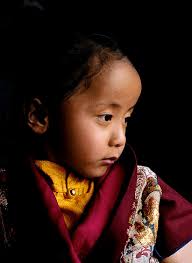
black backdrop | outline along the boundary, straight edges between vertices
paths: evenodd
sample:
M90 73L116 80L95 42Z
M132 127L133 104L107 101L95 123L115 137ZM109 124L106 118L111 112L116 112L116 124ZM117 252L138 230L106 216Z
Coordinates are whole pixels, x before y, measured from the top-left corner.
M72 10L71 16L66 16L68 12L66 6L57 6L45 1L35 1L39 2L53 21L55 11L60 18L61 22L68 26L78 27L80 23L84 29L94 30L113 35L118 39L120 43L140 74L143 85L142 95L137 106L132 119L129 124L128 135L128 142L130 142L135 150L138 157L138 162L146 165L150 167L159 175L178 191L182 193L185 197L192 201L192 192L190 183L192 174L190 167L191 163L191 104L191 46L190 34L191 28L188 14L186 6L173 6L169 8L166 6L158 6L142 7L137 0L134 7L129 2L125 5L112 5L104 10L103 6L98 3L93 6L82 14L75 5ZM13 3L6 1L6 4L1 7L0 31L1 45L0 54L1 58L0 63L0 108L1 114L0 125L0 153L1 165L6 164L7 152L7 145L11 143L11 138L8 134L9 124L9 113L11 106L13 86L9 82L9 74L8 69L11 60L7 59L9 43L9 30L14 22L15 16L18 12L21 2L17 1Z

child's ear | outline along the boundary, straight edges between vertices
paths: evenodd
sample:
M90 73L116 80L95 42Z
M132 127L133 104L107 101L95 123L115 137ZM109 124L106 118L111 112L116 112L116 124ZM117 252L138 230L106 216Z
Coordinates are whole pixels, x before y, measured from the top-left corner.
M46 108L38 98L34 98L29 106L27 113L27 123L30 128L37 134L43 134L47 131L49 122L48 117L48 112Z

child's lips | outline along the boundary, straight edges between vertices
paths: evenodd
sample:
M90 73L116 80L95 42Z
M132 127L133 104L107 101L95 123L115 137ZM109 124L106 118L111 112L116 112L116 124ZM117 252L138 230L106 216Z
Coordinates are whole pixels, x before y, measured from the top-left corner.
M112 157L108 158L105 158L101 160L102 164L109 165L113 164L118 158L116 157Z

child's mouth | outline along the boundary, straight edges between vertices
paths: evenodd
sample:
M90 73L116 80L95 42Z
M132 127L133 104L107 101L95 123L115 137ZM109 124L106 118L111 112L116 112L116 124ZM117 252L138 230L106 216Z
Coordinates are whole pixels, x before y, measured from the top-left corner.
M111 157L109 158L105 158L101 160L102 164L106 165L110 165L114 163L118 158L116 157Z

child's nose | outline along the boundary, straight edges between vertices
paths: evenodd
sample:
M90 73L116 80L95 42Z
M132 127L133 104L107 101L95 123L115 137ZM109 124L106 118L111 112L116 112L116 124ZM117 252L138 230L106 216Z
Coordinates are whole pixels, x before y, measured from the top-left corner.
M125 145L126 141L125 130L124 128L118 128L114 129L114 130L110 138L109 142L109 146L121 147Z

